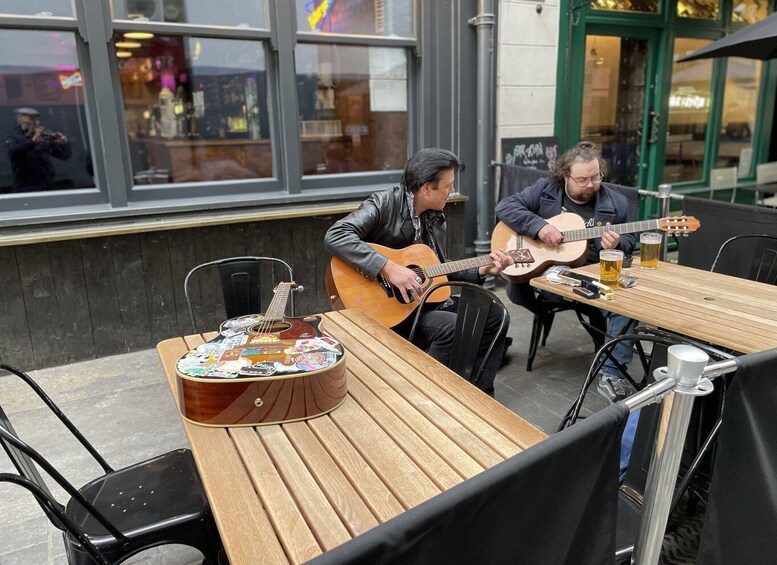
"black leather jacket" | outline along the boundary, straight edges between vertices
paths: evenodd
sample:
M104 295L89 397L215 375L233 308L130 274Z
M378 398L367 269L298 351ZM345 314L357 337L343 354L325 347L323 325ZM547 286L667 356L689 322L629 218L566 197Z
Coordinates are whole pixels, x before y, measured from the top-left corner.
M404 189L398 186L387 190L374 193L353 212L330 227L324 238L325 249L331 254L345 261L370 279L375 279L388 259L375 251L367 243L373 243L396 249L401 249L414 243L415 232L410 215L407 199ZM432 230L440 261L446 262L446 223L444 213L430 210L421 214L432 216ZM480 280L476 268L448 278L477 282Z

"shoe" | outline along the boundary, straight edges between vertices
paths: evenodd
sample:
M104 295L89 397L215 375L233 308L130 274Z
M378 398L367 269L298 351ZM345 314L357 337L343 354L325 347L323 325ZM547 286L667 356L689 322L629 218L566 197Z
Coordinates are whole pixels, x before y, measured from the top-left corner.
M600 374L598 381L597 390L603 397L612 403L622 400L634 393L635 389L626 378L617 377L609 374Z

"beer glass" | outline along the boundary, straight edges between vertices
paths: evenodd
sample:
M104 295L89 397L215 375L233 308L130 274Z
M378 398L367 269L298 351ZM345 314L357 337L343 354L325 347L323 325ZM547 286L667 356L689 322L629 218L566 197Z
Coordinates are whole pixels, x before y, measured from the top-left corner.
M614 249L604 249L599 252L600 264L600 282L611 287L617 287L621 272L624 255L622 251Z
M660 248L662 237L661 233L648 232L640 234L640 267L646 269L656 269L660 253Z

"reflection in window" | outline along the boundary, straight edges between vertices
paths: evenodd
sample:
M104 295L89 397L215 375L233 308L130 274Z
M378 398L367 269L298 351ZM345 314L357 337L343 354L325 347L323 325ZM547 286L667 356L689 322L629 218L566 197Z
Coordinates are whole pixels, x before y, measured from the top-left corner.
M753 136L757 111L758 91L762 65L761 61L738 58L729 58L728 62L723 102L723 109L716 167L739 167L738 174L739 178L749 176L752 162Z
M624 11L652 13L658 13L658 0L594 0L591 4L592 8L601 10Z
M761 0L735 0L731 20L735 23L746 23L751 24L766 18L768 14L768 3Z
M328 33L376 36L389 36L414 37L413 14L413 0L351 0L347 2L332 0L296 0L297 27L298 31L316 31Z
M145 39L128 40L125 33L115 36L134 179L136 184L152 184L170 182L192 182L271 177L272 170L265 58L262 44L249 41L170 36L157 36ZM121 43L135 46L120 47Z
M305 175L401 169L407 158L408 121L407 116L407 61L404 49L389 48L299 44L295 50L296 60L303 170Z
M262 28L266 28L265 7L265 0L229 0L227 9L218 9L212 0L116 0L111 4L114 19L134 20L188 24Z
M677 5L677 15L681 17L704 19L708 19L713 20L719 18L720 0L678 0Z
M92 160L89 150L82 77L76 49L76 40L73 33L52 31L0 30L0 53L4 53L0 72L0 127L4 140L4 149L0 154L0 193L25 192L94 187Z
M705 142L709 112L712 66L712 59L673 64L670 95L664 176L666 182L676 182L701 180L703 176ZM711 40L682 38L675 41L674 61L709 44Z
M73 13L72 0L0 0L0 13L18 15L49 17L53 16L58 17L72 17Z

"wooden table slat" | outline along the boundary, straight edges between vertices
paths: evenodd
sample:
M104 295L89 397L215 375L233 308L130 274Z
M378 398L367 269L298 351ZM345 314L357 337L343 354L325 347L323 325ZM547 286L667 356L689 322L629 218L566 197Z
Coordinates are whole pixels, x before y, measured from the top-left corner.
M347 529L351 536L358 535L378 525L378 521L343 472L309 428L307 422L296 422L283 425L283 429L300 457L303 461Z

